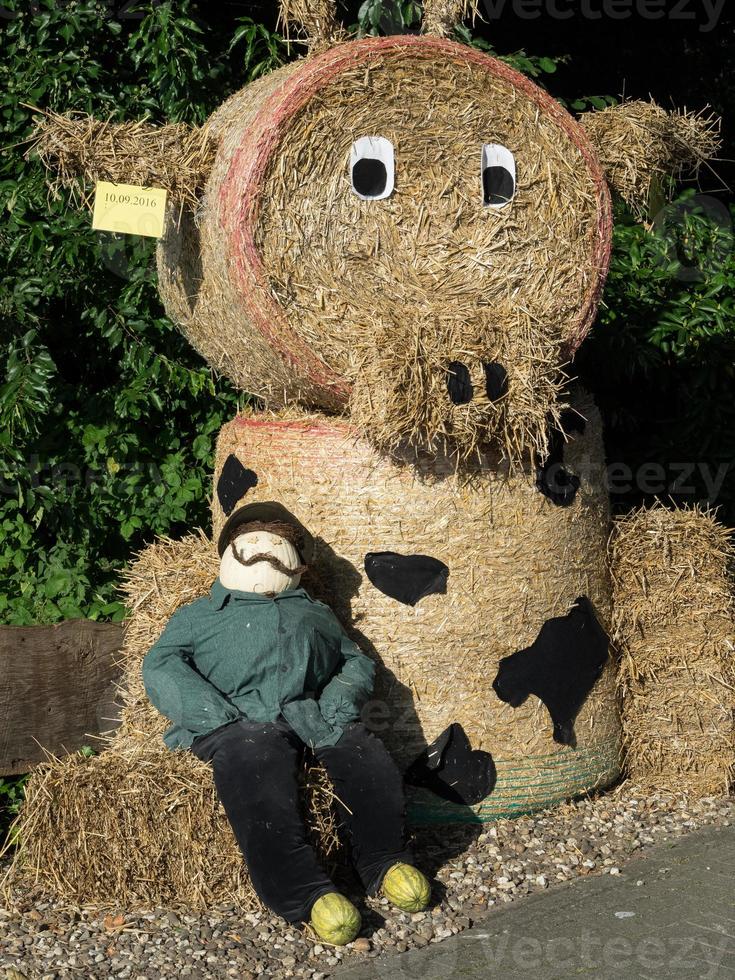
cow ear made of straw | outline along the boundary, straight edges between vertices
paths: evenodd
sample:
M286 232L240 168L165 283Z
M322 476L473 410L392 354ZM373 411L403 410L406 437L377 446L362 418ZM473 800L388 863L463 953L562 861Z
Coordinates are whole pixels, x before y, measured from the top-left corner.
M422 28L424 34L442 37L450 37L456 28L471 14L474 19L478 12L478 0L425 0Z
M347 32L337 19L336 0L280 0L279 26L281 25L288 40L296 40L306 44L309 55L320 53L347 38ZM296 29L295 34L291 33L294 27Z
M90 206L92 185L99 180L167 189L171 202L195 208L211 168L216 149L216 142L205 127L199 128L180 123L156 126L146 121L114 123L80 113L60 114L50 111L38 111L26 156L36 156L53 176L49 184L54 194L61 188L70 190L83 206Z
M684 111L666 111L655 103L635 100L601 110L582 114L581 122L598 155L609 184L625 201L638 217L646 217L652 192L664 189L670 181L698 171L702 164L715 157L720 145L720 120L705 113L692 113Z

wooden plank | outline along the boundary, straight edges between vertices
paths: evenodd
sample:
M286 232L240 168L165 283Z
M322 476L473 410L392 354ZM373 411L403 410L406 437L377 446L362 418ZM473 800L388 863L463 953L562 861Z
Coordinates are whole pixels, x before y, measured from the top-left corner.
M72 620L54 626L0 627L0 776L26 772L45 758L42 747L55 754L62 755L96 742L90 736L114 729L119 723L119 706L116 686L122 672L113 664L122 644L122 627L118 624L104 624L83 620Z

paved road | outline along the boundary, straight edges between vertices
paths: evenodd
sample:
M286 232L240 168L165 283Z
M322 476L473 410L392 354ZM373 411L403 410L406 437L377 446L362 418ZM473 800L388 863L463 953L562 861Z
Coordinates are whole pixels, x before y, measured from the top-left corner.
M694 980L735 980L735 827L695 832L677 842L657 846L648 856L628 863L620 876L586 878L539 893L486 915L470 929L439 944L340 970L335 976L339 980L407 980L414 977L423 980L569 980L576 977L593 977L597 980Z

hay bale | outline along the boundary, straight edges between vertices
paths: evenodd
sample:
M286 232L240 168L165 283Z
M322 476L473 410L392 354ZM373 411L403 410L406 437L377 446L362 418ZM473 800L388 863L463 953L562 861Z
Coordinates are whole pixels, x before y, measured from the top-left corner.
M686 172L697 171L702 164L715 155L720 146L720 120L702 113L697 114L685 111L668 112L653 102L633 100L603 110L582 114L581 121L597 152L609 183L638 215L645 216L652 189L662 187L670 177L678 179Z
M587 421L586 433L568 445L565 465L582 476L582 487L572 507L556 507L535 489L532 470L512 472L490 456L461 474L447 457L409 454L402 463L380 455L342 421L296 413L239 417L222 429L217 446L214 503L215 539L225 520L216 493L217 478L231 453L259 479L245 500L281 500L316 536L316 563L304 586L333 607L360 646L378 661L376 695L365 716L401 764L407 764L450 723L461 722L475 747L491 751L499 772L494 793L470 812L428 796L412 812L414 819L486 819L545 806L610 782L618 773L619 725L612 663L595 686L576 723L577 750L555 744L547 711L534 696L515 710L499 700L491 688L501 658L530 644L547 618L565 613L580 594L589 595L604 622L609 622L611 597L606 555L609 519L599 415L588 397L575 402ZM414 607L400 604L373 587L363 571L366 553L382 551L430 555L449 565L447 595L429 595Z
M12 902L12 884L19 879L39 884L59 898L86 905L111 906L131 910L156 906L202 909L219 902L233 902L245 910L260 908L234 837L214 789L210 767L187 752L170 753L146 740L113 739L102 754L89 760L77 753L42 764L27 785L26 798L19 821L20 842L2 888ZM304 790L312 818L309 825L312 840L325 861L332 860L338 847L331 816L331 791L321 770L304 770Z
M293 36L292 31L296 28L296 38L306 44L310 54L315 54L347 38L347 32L338 20L335 0L279 0L279 25L283 26L287 39L291 40Z
M658 505L650 510L642 509L618 522L612 541L614 588L614 636L621 649L619 672L628 773L638 783L704 796L727 793L735 773L735 607L728 568L735 555L731 533L716 522L713 513L697 509L670 511Z
M127 572L123 588L129 609L122 658L124 680L122 724L114 736L100 742L100 755L88 760L78 754L52 759L34 771L18 823L21 842L5 880L6 895L15 880L33 878L61 898L80 903L140 907L156 905L202 908L217 902L235 902L246 910L259 905L222 807L217 802L210 767L186 751L170 752L160 739L168 723L147 700L140 673L142 659L176 608L207 593L218 572L218 559L212 543L200 532L176 542L165 538L145 549ZM322 768L305 763L302 774L305 817L311 838L323 859L332 862L340 855L331 784Z
M546 415L553 407L561 365L582 340L593 321L609 261L611 217L608 189L583 129L549 95L503 63L471 47L427 35L349 41L310 59L288 65L235 94L207 124L219 147L198 214L169 222L158 252L160 290L169 314L210 365L274 407L295 403L328 411L350 410L355 422L376 442L408 437L427 448L450 436L466 455L495 435L512 451L542 445ZM360 200L351 189L349 161L353 141L367 133L384 135L395 146L396 188L389 198L379 201ZM483 361L499 360L509 373L509 391L500 409L480 398L471 413L457 413L447 394L448 364L455 356L481 373ZM517 196L505 209L483 207L481 151L488 139L503 144L518 156ZM417 343L426 354L424 372L414 371L409 402L396 379L415 365ZM394 338L390 363L380 356L376 336ZM396 407L380 416L373 408L386 402Z
M26 156L37 155L44 166L56 174L50 185L53 194L66 187L87 206L91 207L90 185L99 180L164 188L168 191L173 211L185 204L195 209L217 147L205 128L198 128L179 123L157 126L141 121L114 123L109 120L98 120L84 113L60 114L46 109L37 119Z
M481 452L484 443L491 437L504 458L517 462L531 455L544 459L548 451L549 419L557 422L567 404L564 374L551 372L549 366L559 362L560 340L539 332L529 316L509 313L500 320L515 327L490 344L479 330L475 331L465 317L445 317L443 324L416 316L407 318L400 331L393 325L364 332L352 348L356 363L349 418L356 430L383 452L394 453L407 443L428 453L455 454L461 463ZM460 362L468 368L474 396L468 404L454 405L447 395L448 363ZM506 366L512 395L493 402L486 392L484 364L494 362Z
M124 640L118 663L123 672L122 700L125 706L122 717L123 732L163 733L168 724L148 700L143 685L141 667L144 656L155 642L176 609L208 593L219 572L219 560L213 545L201 530L178 540L159 538L155 545L145 548L124 572L121 587L128 611L125 627Z
M422 31L426 34L431 34L442 37L449 37L460 23L471 14L473 19L478 15L478 0L424 0L424 9L422 25Z

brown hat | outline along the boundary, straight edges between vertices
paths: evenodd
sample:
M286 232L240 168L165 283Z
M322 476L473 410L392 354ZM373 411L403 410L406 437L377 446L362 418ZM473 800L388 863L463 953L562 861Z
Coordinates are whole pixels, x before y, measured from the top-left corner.
M221 558L228 545L233 529L239 525L255 522L264 523L280 522L291 525L300 533L302 541L299 549L302 562L307 565L312 562L314 550L314 541L313 537L300 521L281 504L276 502L256 502L242 506L234 511L227 520L223 527L218 540L218 553Z

